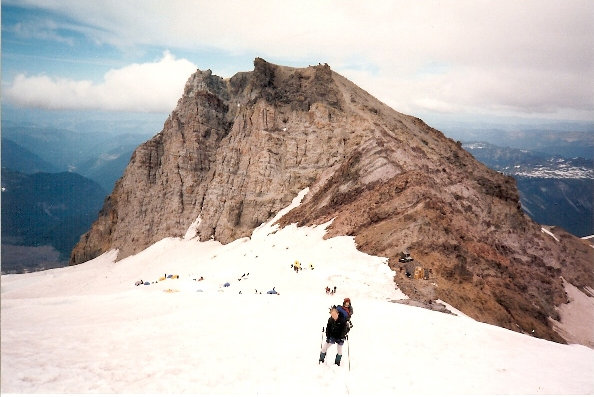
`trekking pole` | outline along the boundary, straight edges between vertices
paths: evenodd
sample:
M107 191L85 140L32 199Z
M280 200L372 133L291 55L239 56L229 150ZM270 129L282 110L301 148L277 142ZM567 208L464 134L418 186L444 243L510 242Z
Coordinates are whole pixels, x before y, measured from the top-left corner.
M346 336L347 346L348 359L349 369L349 373L351 369L350 354L350 345L348 335Z
M322 328L322 336L321 334L322 338L320 344L320 361L318 362L320 365L322 358L322 352L321 352L322 350L324 338L324 332L325 330L323 326Z

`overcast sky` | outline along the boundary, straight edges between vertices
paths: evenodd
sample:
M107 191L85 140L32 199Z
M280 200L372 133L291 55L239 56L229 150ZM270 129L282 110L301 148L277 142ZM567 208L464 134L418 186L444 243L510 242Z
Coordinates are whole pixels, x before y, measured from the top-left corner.
M208 69L224 77L231 77L235 72L253 70L253 59L258 56L275 63L297 67L325 63L397 110L412 115L432 114L451 117L484 116L543 118L558 120L594 120L594 1L528 1L460 1L386 1L314 0L284 1L70 0L2 0L2 101L6 104L47 109L95 109L119 111L171 112L181 94L185 81L196 68Z

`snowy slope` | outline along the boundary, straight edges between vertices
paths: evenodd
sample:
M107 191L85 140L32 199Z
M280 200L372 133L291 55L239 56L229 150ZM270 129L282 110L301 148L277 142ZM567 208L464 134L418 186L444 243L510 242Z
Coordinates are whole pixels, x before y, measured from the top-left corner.
M404 297L393 284L393 275L384 258L372 257L357 251L351 237L323 239L326 224L313 228L289 227L279 230L269 223L255 230L251 239L243 239L224 246L214 241L202 242L190 239L165 239L138 254L115 263L115 251L78 266L20 275L3 275L1 286L1 392L6 393L153 393L314 395L333 394L377 395L412 394L594 394L594 350L580 345L560 345L477 322L467 317L444 314L390 302ZM330 305L341 303L343 297L350 296L355 310L352 329L341 368L333 365L334 347L329 350L327 364L318 365L317 360ZM290 265L299 260L304 270L295 274ZM337 287L337 296L325 295L325 286ZM153 284L134 286L139 279ZM160 281L165 274L180 275ZM265 294L274 287L279 295ZM305 191L292 204L298 205Z

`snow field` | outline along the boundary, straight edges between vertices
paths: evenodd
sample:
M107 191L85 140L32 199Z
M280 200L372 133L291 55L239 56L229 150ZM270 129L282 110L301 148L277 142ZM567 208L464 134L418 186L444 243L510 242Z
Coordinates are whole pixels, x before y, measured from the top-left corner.
M397 290L385 259L357 252L352 237L322 239L327 225L304 228L290 226L280 230L270 222L257 229L252 236L223 246L215 241L197 242L189 232L184 239L167 238L131 257L115 262L115 251L78 266L20 275L3 275L1 286L1 393L189 393L203 395L303 395L490 394L594 394L594 350L580 345L560 345L477 322L465 316L448 315L390 302L405 296ZM340 303L346 295L352 299L355 312L341 367L333 365L336 347L330 347L325 364L317 363L329 306ZM300 260L303 270L295 274L290 265ZM337 295L327 295L323 289L337 285ZM179 279L158 280L166 274L179 275ZM139 280L154 282L147 286L133 286ZM265 294L274 286L280 295Z
M3 322L2 349L2 391L36 393L183 393L206 394L324 394L329 393L367 395L420 394L588 394L594 390L591 374L594 369L593 350L579 345L559 345L463 318L373 299L359 299L355 307L354 326L344 350L343 364L339 369L332 364L336 351L334 346L329 349L326 364L318 365L317 360L327 313L326 307L337 300L325 295L244 295L224 293L168 293L145 289L109 295L91 295L79 298L41 298L3 304ZM348 371L349 350L351 367Z

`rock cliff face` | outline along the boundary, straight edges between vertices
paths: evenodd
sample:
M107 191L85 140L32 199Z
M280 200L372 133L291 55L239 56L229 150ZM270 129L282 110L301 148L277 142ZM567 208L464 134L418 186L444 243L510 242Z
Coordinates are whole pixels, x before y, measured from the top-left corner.
M394 111L323 64L302 69L274 65L257 58L252 72L239 73L227 80L199 70L187 82L184 93L159 134L136 149L128 167L104 205L99 217L72 252L71 263L82 263L112 248L119 248L119 259L135 253L166 236L182 236L199 216L201 220L195 232L201 240L213 238L224 243L249 235L253 229L288 205L302 188L311 187L301 206L288 213L279 223L318 224L334 219L328 235L354 235L361 251L388 257L401 289L413 299L428 302L441 298L476 319L556 341L564 341L551 327L549 318L558 319L555 306L567 301L560 276L583 290L594 287L590 246L559 229L559 243L523 214L514 180L483 166L457 144L418 119ZM428 273L429 281L406 278L405 269L398 261L400 252L407 249Z

